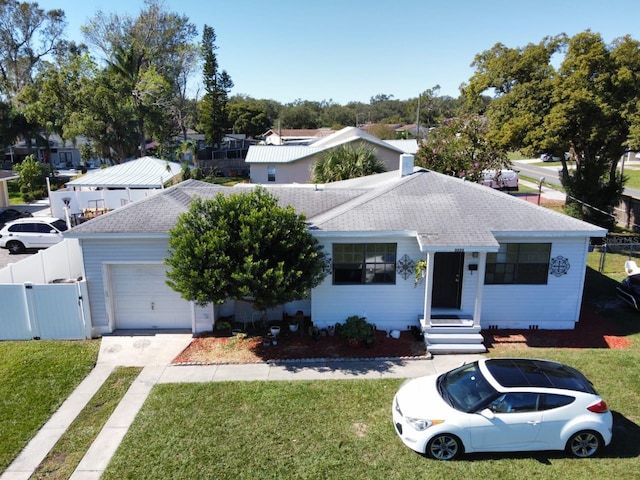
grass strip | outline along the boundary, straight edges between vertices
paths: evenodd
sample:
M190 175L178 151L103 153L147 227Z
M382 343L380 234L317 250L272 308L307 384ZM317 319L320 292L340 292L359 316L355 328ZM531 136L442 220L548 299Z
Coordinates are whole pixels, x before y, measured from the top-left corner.
M75 341L42 341L0 341L0 429L0 472L4 471L15 457L21 452L30 440L93 368L96 362L101 340Z
M123 397L142 369L138 367L116 367L112 373L69 427L30 478L35 479L61 480L70 478L75 469Z

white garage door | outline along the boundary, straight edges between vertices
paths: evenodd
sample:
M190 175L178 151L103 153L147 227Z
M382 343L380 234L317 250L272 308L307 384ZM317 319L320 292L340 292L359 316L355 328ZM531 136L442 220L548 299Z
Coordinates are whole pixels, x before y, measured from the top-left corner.
M166 285L166 265L112 265L110 268L111 286L115 318L115 328L120 329L191 329L191 307L190 303L181 298L179 294Z

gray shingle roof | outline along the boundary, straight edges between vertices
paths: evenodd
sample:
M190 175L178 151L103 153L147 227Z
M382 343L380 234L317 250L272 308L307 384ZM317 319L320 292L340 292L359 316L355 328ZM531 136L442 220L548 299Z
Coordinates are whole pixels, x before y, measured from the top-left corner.
M397 171L317 187L310 185L274 185L265 187L278 197L280 205L291 205L300 213L304 213L311 229L319 234L339 232L401 232L416 236L424 248L463 248L494 249L498 244L495 235L526 232L557 237L562 236L605 236L606 230L481 185L415 167L411 175L400 177ZM73 228L67 234L76 237L116 234L129 235L164 234L174 225L179 214L188 210L190 202L197 196L209 198L220 192L227 194L256 186L244 185L233 188L217 186L193 180L188 180L145 199L126 206Z
M477 184L426 170L415 169L413 174L382 186L354 200L347 210L329 212L321 217L310 219L315 229L331 232L366 231L415 231L422 245L459 248L468 247L490 247L498 245L493 234L521 233L526 232L554 235L605 236L606 230L522 200L502 192Z
M67 235L80 237L95 235L113 234L128 235L166 234L175 224L179 215L188 211L191 202L197 197L205 199L212 198L219 193L227 194L240 193L247 188L255 188L257 185L239 185L234 188L218 186L194 180L188 180L151 196L90 220L71 229ZM281 205L292 205L299 213L303 213L308 217L318 215L327 210L332 209L363 193L355 189L342 189L328 192L316 191L312 188L294 188L286 186L272 186L268 189L277 196Z

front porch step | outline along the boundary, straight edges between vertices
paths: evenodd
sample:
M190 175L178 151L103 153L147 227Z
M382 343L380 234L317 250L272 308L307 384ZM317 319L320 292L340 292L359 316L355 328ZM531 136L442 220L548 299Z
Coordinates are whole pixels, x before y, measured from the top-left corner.
M433 326L444 327L467 327L475 325L472 319L448 318L433 318L429 320L429 325Z
M440 317L438 318L432 318L428 321L420 319L421 327L427 352L434 354L471 353L485 353L487 350L483 343L485 338L481 335L481 326L474 324L473 319Z
M459 344L452 343L448 344L435 344L427 346L427 351L432 354L465 354L484 353L487 351L483 344Z
M471 334L479 334L482 328L478 325L464 326L466 327L456 326L440 326L426 325L428 326L423 326L422 331L424 335L429 334L446 334L450 335Z
M424 336L428 345L449 343L460 344L482 344L484 340L483 336L479 333L455 333L451 334L447 333L425 333Z
M475 325L472 319L446 318L433 318L426 322L422 317L420 320L420 325L423 332L432 331L437 330L442 333L450 333L462 331L469 332L480 332L480 325Z

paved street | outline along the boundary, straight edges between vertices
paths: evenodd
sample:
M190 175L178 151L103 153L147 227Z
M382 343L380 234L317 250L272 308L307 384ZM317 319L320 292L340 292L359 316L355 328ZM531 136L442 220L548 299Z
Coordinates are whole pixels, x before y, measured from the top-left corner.
M519 160L513 161L513 169L528 177L535 178L545 177L545 182L559 189L561 184L559 178L559 172L561 168L559 165L540 165L541 161L538 159L530 159L526 160ZM634 157L624 162L624 169L635 170L640 169L640 160ZM636 198L640 198L640 190L627 187L625 187L624 192L628 196ZM622 167L622 162L619 166Z

